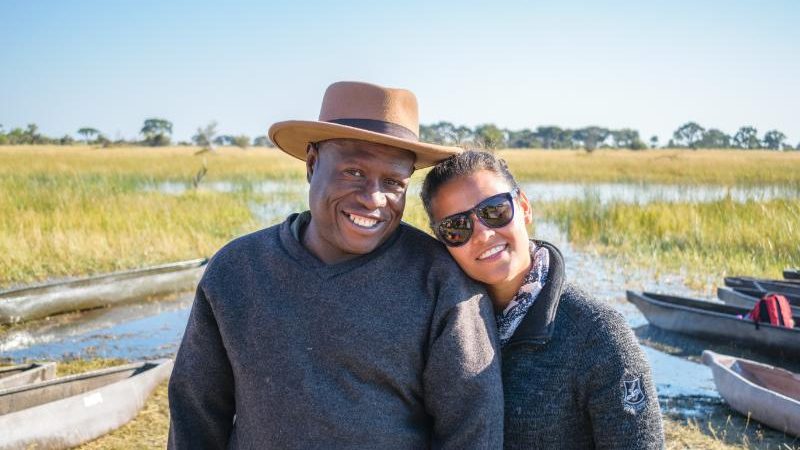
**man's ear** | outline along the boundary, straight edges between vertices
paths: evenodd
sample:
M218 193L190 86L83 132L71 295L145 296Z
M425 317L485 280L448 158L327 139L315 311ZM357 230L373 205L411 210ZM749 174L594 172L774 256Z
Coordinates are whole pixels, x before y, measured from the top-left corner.
M525 224L528 225L533 222L532 215L532 208L528 199L524 192L520 189L518 197L518 200L525 220Z
M307 171L307 180L310 184L319 156L319 151L317 145L314 143L309 143L307 147L306 167Z

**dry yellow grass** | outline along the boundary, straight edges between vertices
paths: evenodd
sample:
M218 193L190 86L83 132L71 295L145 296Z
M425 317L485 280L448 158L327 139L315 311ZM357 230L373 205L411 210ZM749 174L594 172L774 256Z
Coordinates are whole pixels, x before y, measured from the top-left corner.
M574 150L503 150L498 152L508 163L515 176L522 180L588 182L612 181L617 182L639 182L681 184L721 184L725 185L786 184L800 187L800 152L705 150L696 151L684 150L648 150L644 151L614 150L601 150L591 153Z

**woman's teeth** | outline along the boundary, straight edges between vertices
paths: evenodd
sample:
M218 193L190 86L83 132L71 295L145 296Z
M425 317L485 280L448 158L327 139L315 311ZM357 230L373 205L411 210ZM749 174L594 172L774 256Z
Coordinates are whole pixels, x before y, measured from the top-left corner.
M493 247L480 254L478 258L480 260L488 258L496 254L505 249L506 245L507 244L502 244Z

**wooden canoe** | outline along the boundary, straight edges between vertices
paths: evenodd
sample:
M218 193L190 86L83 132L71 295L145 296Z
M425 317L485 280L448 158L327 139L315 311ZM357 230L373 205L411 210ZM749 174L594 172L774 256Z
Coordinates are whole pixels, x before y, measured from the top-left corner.
M646 292L642 293L627 291L627 299L638 308L652 325L667 330L703 338L715 339L724 342L751 347L755 349L784 356L800 357L800 317L794 316L796 324L795 328L786 328L763 323L756 324L748 319L738 317L746 317L750 309L693 299Z
M165 359L149 362L139 362L65 377L0 391L0 449L18 449L22 448L55 449L69 448L97 438L121 426L134 418L154 389L171 374L172 360Z
M789 280L800 280L800 269L786 269L783 271L783 275L784 279Z
M728 288L721 287L717 289L717 297L726 304L739 307L752 309L759 298ZM800 316L800 307L791 305L791 307L793 316Z
M56 366L56 362L46 362L44 363L33 363L17 365L5 367L0 367L0 389L4 389L52 379L55 377Z
M775 291L769 291L762 289L755 289L737 288L736 291L741 293L752 297L761 298L765 295ZM777 292L784 296L791 305L800 306L800 297L795 296L782 292Z
M733 409L762 423L785 433L800 437L800 375L779 368L740 358L719 354L706 350L702 354L703 363L711 368L715 384L719 393Z
M800 280L794 280L778 279L778 280L749 277L725 277L724 282L726 286L736 289L742 288L747 289L761 289L758 284L765 285L770 285L779 290L783 288L789 289L789 293L794 289L800 288Z
M0 291L0 324L21 322L41 318L60 313L95 308L158 296L163 296L194 289L203 273L207 260L203 259L192 260L62 282L39 285L4 291Z

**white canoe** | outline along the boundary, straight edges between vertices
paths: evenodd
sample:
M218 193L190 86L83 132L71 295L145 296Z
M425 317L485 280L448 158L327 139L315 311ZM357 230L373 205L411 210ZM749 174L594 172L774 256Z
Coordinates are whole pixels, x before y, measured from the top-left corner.
M0 367L0 389L5 389L51 379L55 378L56 362L46 362L44 363L31 363L4 367Z
M61 449L73 447L97 438L125 424L135 417L153 390L172 373L172 359L135 363L64 377L20 387L0 390L0 449Z
M61 282L57 282L3 291L0 291L0 324L21 322L41 318L60 313L95 308L190 290L195 288L206 266L207 259L191 260Z
M775 367L753 361L720 354L705 349L702 355L703 362L712 369L715 384L720 394L731 407L737 411L773 428L788 434L800 437L800 375Z

